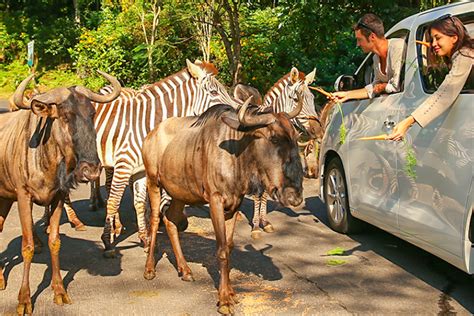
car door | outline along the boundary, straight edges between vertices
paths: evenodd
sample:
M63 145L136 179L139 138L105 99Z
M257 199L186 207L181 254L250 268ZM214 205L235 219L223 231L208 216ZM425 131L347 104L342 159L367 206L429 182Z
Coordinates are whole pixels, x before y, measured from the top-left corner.
M346 116L347 140L349 149L348 158L348 179L350 190L350 205L355 215L384 229L393 232L398 229L397 224L397 216L399 196L397 178L397 156L392 143L384 141L364 141L358 139L367 136L373 136L388 133L395 122L399 121L399 114L400 100L405 92L401 92L388 95L382 95L369 100L359 100L345 103L343 108ZM361 78L365 78L364 85L371 82L367 74L372 73L372 69L369 65L371 58L356 72L356 82L360 82ZM401 29L388 38L405 38L409 34L408 30Z
M467 85L450 109L422 130L416 123L407 134L407 145L401 143L397 144L399 159L398 167L400 200L399 224L401 232L409 240L420 245L438 255L446 258L446 254L440 253L440 251L462 258L464 250L463 241L466 235L466 226L468 211L466 205L473 176L474 130L474 105L473 87ZM410 92L410 97L402 103L401 114L404 118L411 114L430 94L434 92L444 77L440 79L427 71L426 50L424 46L415 44L415 38L422 41L426 26L434 17L421 15L415 23L419 26L416 33L410 38L407 63L412 60L413 67L407 70L407 79L411 82L405 89ZM416 159L415 176L409 176L406 171L406 154L409 147L413 149ZM472 23L468 29L473 29L474 15L472 11L458 16L466 23ZM470 84L474 80L471 73Z

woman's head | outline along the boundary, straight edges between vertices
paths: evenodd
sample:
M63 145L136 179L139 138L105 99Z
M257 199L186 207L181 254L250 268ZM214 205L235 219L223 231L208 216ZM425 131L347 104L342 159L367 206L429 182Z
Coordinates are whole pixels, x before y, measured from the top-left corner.
M432 22L427 31L428 40L431 44L431 49L437 56L449 58L458 50L462 47L474 48L474 43L463 24L457 17L452 17L450 14L439 18Z

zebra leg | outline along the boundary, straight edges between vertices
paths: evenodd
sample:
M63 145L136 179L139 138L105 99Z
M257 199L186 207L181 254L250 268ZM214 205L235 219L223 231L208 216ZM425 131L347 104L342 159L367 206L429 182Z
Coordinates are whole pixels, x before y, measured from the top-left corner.
M105 246L104 255L105 257L110 258L115 257L115 247L114 242L116 238L121 234L123 226L120 221L118 210L125 189L129 181L131 170L124 168L121 170L117 167L114 171L112 181L110 194L107 202L106 217L103 234L100 236Z
M146 220L146 196L147 192L146 187L146 177L143 177L134 181L131 186L133 189L133 200L137 218L138 234L139 239L143 243L144 251L148 253L149 245L149 237Z
M105 186L106 184L107 199L110 195L110 194L112 183L114 173L114 169L112 168L105 168L106 181ZM103 206L105 206L103 199L102 201L104 204Z
M262 195L261 200L259 216L259 223L260 227L262 227L264 231L268 233L272 233L274 232L274 228L271 223L267 220L267 203L268 195L265 191Z
M261 236L261 230L259 226L259 217L261 201L261 197L257 195L253 195L254 205L254 213L252 221L251 239L259 239Z
M69 223L74 227L76 231L84 231L86 230L86 226L80 221L75 212L73 208L71 203L69 194L67 194L65 198L64 205L64 206Z
M101 200L103 204L103 201L100 192L100 178L99 178L95 180L90 182L90 197L89 210L92 211L97 211ZM102 207L104 206L102 203Z

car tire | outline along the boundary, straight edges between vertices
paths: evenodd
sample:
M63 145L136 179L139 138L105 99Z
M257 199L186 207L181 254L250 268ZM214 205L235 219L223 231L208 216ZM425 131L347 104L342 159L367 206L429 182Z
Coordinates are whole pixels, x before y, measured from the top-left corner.
M339 158L333 158L328 164L324 174L324 198L326 203L327 215L330 227L337 232L347 234L360 232L363 223L359 220L353 217L350 211L348 195L347 184L344 169Z

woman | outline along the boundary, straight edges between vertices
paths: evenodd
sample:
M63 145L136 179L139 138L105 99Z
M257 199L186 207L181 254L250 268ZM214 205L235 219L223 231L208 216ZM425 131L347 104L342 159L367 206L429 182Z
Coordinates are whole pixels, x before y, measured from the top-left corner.
M430 48L434 54L442 58L450 70L436 92L427 99L408 117L396 125L392 134L387 136L387 140L394 140L399 141L404 138L409 128L416 122L423 128L447 110L455 101L466 82L470 74L474 59L474 40L470 37L461 21L458 18L447 15L434 21L428 28L428 39L431 44Z

